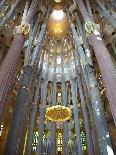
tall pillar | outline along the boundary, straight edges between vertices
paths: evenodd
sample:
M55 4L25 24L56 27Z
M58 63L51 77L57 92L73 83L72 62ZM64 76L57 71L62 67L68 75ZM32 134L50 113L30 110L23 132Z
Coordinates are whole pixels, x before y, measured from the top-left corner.
M35 35L36 37L37 29L39 24L40 18L40 12L38 16L38 17L33 29L31 29L29 36L28 44L26 49L25 50L25 54L24 65L26 65L30 63L31 52L32 48L32 44L34 40Z
M55 106L56 104L56 94L57 90L56 86L57 88L56 81L56 71L57 57L57 44L58 46L57 41L56 39L55 43L54 47L55 45L54 52L54 71L53 78L52 93L52 106ZM52 146L52 150L51 154L54 155L56 154L56 123L55 122L51 122L51 138Z
M81 78L79 74L78 73L77 71L77 80L79 91L80 96L81 100L81 106L83 114L84 120L84 125L87 139L88 153L90 155L94 155L94 149L92 136L90 126L89 115L88 114L87 107L85 106L87 106L85 102L83 91Z
M116 9L116 1L114 0L110 0L111 3L114 8Z
M25 40L25 36L20 30L14 37L13 41L7 54L5 58L1 67L0 74L0 121L1 121L3 116L6 105L7 100L9 96L11 93L13 87L13 83L15 78L17 67L19 60L22 46L23 46ZM33 0L30 7L28 12L27 15L27 22L30 23L36 11L37 1L38 0ZM18 27L20 27L19 29L22 27L20 26Z
M85 101L87 105L89 111L90 121L91 126L92 130L92 136L94 145L95 155L99 155L97 154L101 155L100 150L99 142L98 137L98 136L95 124L94 120L93 109L92 111L91 101L89 97L90 93L88 92L87 85L85 81L85 80L82 69L81 68L81 73L82 83L85 99ZM88 85L89 87L89 84Z
M38 130L39 135L38 138L38 142L37 146L36 155L38 155L42 154L43 137L44 127L44 122L46 110L46 101L47 93L48 79L49 67L50 53L51 44L51 40L50 39L50 44L48 50L48 62L46 70L46 72L43 83L42 88L41 100L40 111L40 116Z
M39 127L38 132L39 130L38 134L39 132L38 141L36 153L36 155L38 155L42 154L43 140L44 125L45 114L46 110L46 103L47 89L48 82L47 77L46 78L43 82L42 91L42 96L40 110L40 116L39 123Z
M83 69L81 65L79 69L79 67L77 63L75 63L75 67L77 67L79 72L80 72L82 80L83 90L84 91L85 103L86 103L89 110L90 121L92 129L91 131L92 133L92 137L94 145L94 151L95 149L94 153L97 155L98 154L100 155L100 146L98 145L99 143L97 132L93 116L93 112L91 104L91 102L90 97L89 99L90 94L88 90L89 90L89 83L87 77L87 75L86 75L84 70ZM87 59L87 60L91 65L92 63L91 54L89 50L88 49L89 45L88 45L85 33L82 31L84 31L82 25L82 24L79 17L78 13L76 13L78 25L79 25L79 30L82 37L84 41L85 52ZM93 20L92 14L91 10L89 0L84 1L86 2L86 4L88 11L91 16L92 22ZM77 53L73 52L73 57L75 58L75 62L77 62L76 59L76 54ZM88 144L90 145L89 141ZM89 58L88 56L89 54Z
M83 155L82 146L81 140L80 125L79 111L77 103L78 99L78 91L76 87L78 85L74 84L76 83L74 78L73 76L73 72L71 66L71 59L69 59L68 67L69 67L70 72L69 76L70 80L71 91L73 106L74 121L75 126L76 138L76 143L77 149L75 149L76 153L77 151L79 155ZM71 53L69 52L67 53L69 58L71 57Z
M85 129L87 140L88 152L90 155L94 155L94 149L92 136L90 127L89 114L87 110L87 105L85 101L84 90L83 92L82 84L81 75L80 75L82 71L80 67L79 71L76 67L76 60L74 57L75 62L75 66L76 70L75 68L76 72L77 80L79 91L80 96L81 100L81 106L84 118L84 123ZM77 13L78 21L79 29L82 36L83 40L86 40L86 37L84 35L81 22ZM90 56L89 59L86 60L90 63L92 63L91 58ZM84 43L85 48L89 47L88 46L87 42L85 45ZM88 0L86 0L88 5L88 9L89 9L89 5L88 2L89 4ZM73 57L75 56L73 51Z
M116 124L116 103L115 105L116 97L116 70L114 66L109 53L103 41L100 33L96 30L95 29L93 33L91 33L91 40L93 47L97 60L98 63L101 71L102 76L108 97L110 103L113 116L115 124ZM77 4L79 7L81 13L84 19L85 23L86 26L89 21L91 24L92 27L92 23L84 4L83 0L76 0Z
M0 4L0 8L3 6L6 0L1 0Z
M34 96L34 100L32 104L32 108L30 114L30 120L29 129L28 138L27 147L26 151L27 149L26 154L29 155L31 154L32 145L33 133L33 132L35 120L36 113L37 111L37 107L38 99L40 92L39 92L41 84L41 79L42 77L41 76L42 72L41 74L42 70L43 62L44 58L44 54L43 53L42 58L41 64L39 70L40 70L38 74L39 78L38 77L37 81L38 79L35 92Z
M4 155L13 155L17 154L17 148L19 135L21 131L22 123L23 122L26 111L27 107L28 109L29 103L29 93L32 82L33 76L33 71L31 67L31 65L30 67L29 65L25 67L24 70L22 81L22 85L21 88L20 88L17 96L15 108L13 113L13 117L11 121L10 127L7 138L4 152ZM28 78L30 77L30 79L28 82Z
M92 21L94 21L91 8L90 3L89 1L91 0L85 0L86 7L90 17Z
M81 46L79 38L76 32L75 27L71 22L71 20L68 12L67 11L67 16L71 25L71 29L73 37L77 51L79 63L79 65L83 64L83 67L87 75L87 76L89 83L90 91L92 106L94 114L94 117L96 125L99 138L101 149L103 155L108 155L109 153L109 146L112 153L112 155L113 155L112 147L110 139L110 137L106 123L104 112L102 101L99 90L97 84L96 78L94 72L93 66L89 64L86 60L82 46ZM81 59L81 64L80 62Z
M35 57L35 54L34 54L36 51L36 57L33 58L33 62L32 65L28 65L24 67L24 72L22 82L21 88L19 90L16 101L16 108L14 110L12 119L6 143L5 152L6 155L8 154L10 155L10 154L14 155L16 151L16 148L18 143L18 139L21 129L21 127L25 114L27 111L27 107L30 105L29 96L29 92L33 85L34 75L32 74L34 65L37 57L40 51L42 44L44 36L45 30L46 32L45 25L41 30L40 34L38 38L39 42L35 48L34 52L33 53ZM48 19L48 15L46 18ZM28 113L27 113L27 117L28 117ZM23 107L24 105L24 108L21 108ZM39 46L39 50L38 48ZM11 146L12 144L12 148ZM21 106L22 104L22 107Z
M50 88L49 93L49 99L48 97L49 106L53 105L52 104L52 92L53 90L52 83L49 83L49 88L50 86L49 90Z
M63 41L61 41L61 71L62 75L61 75L62 89L62 97L63 105L66 106L67 106L67 99L66 86L65 82L64 67L64 52L63 54L64 50ZM64 130L63 134L63 138L64 150L64 154L67 154L68 155L68 148L67 150L68 144L68 122L67 121L63 123L63 130Z
M71 90L73 105L73 110L74 118L75 126L76 138L76 142L78 149L78 153L79 155L83 155L82 148L81 140L80 125L79 112L76 100L75 88L74 81L71 77L70 82L71 86Z
M15 11L15 10L17 7L20 1L21 0L16 0L16 1L12 7L11 5L11 8L8 13L7 13L3 19L0 23L0 31L2 29L4 25L8 22L10 18L13 14ZM3 6L0 6L0 10L1 8Z
M96 1L101 9L102 9L106 17L106 19L107 17L113 27L116 28L116 21L113 17L104 6L99 0L96 0Z

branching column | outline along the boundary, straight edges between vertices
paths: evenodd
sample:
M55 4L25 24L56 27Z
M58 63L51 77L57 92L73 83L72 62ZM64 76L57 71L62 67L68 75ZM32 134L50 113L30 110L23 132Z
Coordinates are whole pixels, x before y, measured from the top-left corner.
M40 14L39 14L36 22L33 29L31 29L29 36L28 44L26 49L25 50L25 58L24 65L28 65L26 64L30 63L30 59L31 55L32 44L34 40L34 37L36 37L37 30L39 23L40 18Z
M48 51L48 62L46 70L46 72L43 83L42 88L41 100L40 111L40 115L39 124L38 131L39 135L38 138L38 142L37 146L36 155L38 155L42 154L43 139L44 126L44 122L46 109L46 102L47 92L48 80L49 66L50 54L51 40L50 43Z
M101 37L100 33L96 30L93 31L95 32L91 34L91 39L95 54L100 68L103 80L106 87L106 89L108 97L110 103L113 116L113 117L116 124L116 103L115 105L116 97L116 71L113 65L113 63L110 56L108 51ZM83 0L76 0L77 4L79 7L81 13L87 25L88 20L92 25L91 19L90 19L87 11L83 2Z
M1 0L0 4L0 8L3 6L6 0Z
M75 89L74 80L73 81L72 76L70 80L71 87L71 91L73 104L73 108L74 120L75 124L76 138L76 142L78 149L78 153L79 155L83 155L82 149L81 138L80 129L80 125L79 112L76 99Z
M71 25L71 29L75 45L79 59L78 58L80 66L82 63L83 65L83 66L87 75L87 76L89 83L91 98L92 106L94 113L94 117L96 125L99 138L101 148L103 155L108 155L108 146L112 149L111 141L110 140L110 136L107 127L104 112L103 106L99 90L97 84L96 78L94 72L93 66L86 61L86 57L85 57L83 49L80 43L80 41L75 29L75 27L71 22L71 20L69 14L67 13L68 18ZM81 59L81 64L80 62ZM113 155L113 153L111 154Z
M5 24L9 21L16 9L20 1L21 0L16 0L13 6L11 6L11 8L9 12L8 12L0 23L0 31L2 29ZM3 6L0 6L0 10L1 8ZM29 1L25 1L27 2ZM26 3L26 4L27 4L28 3Z
M42 91L42 97L41 102L42 104L40 108L40 114L39 127L39 131L38 142L37 146L36 155L38 155L42 154L43 139L44 126L44 122L46 109L46 103L47 89L48 82L47 77L46 78L43 82Z
M52 106L55 106L56 104L56 93L57 89L56 80L56 71L57 57L57 40L55 41L54 56L54 71L53 78L52 93ZM51 139L52 145L52 150L51 154L54 155L56 154L56 123L55 122L51 122L51 137L52 135Z
M16 101L15 110L14 108L13 116L10 127L7 138L4 154L7 155L13 155L17 154L17 148L19 135L21 131L21 128L23 124L21 123L23 122L26 111L26 109L29 105L29 92L32 82L31 84L33 77L33 71L31 67L32 66L26 66L24 69L24 71L22 81L22 86L19 90ZM30 76L30 80L29 78Z
M100 146L98 145L99 143L97 132L94 120L93 109L92 111L91 101L89 97L89 93L90 94L87 88L87 82L86 84L82 69L80 69L82 82L83 88L85 99L85 101L87 105L89 111L90 121L92 129L92 136L94 144L95 155L99 155L98 154L100 155ZM88 88L89 87L89 83L87 80L88 84Z
M94 150L92 137L91 133L89 117L85 101L83 91L81 79L80 75L79 75L77 71L77 80L79 91L80 96L81 100L81 106L84 118L84 123L85 129L87 140L88 151L89 155L94 155Z
M35 120L35 118L37 110L37 105L39 94L41 92L39 92L41 84L41 78L43 63L44 57L44 53L42 56L42 59L38 75L39 77L40 78L36 80L38 80L37 83L36 90L35 91L34 100L32 104L32 109L30 113L30 118L29 131L28 138L29 136L28 140L27 147L26 151L27 150L26 154L29 155L31 154L32 144L33 132Z
M67 106L67 99L66 86L65 82L64 67L64 52L63 54L64 50L65 47L63 45L63 41L61 41L61 69L62 75L61 75L62 89L62 97L63 105L66 106ZM68 142L68 122L67 121L63 123L63 128L64 132L63 133L64 135L63 136L64 150L64 154L68 155L68 148L67 150Z
M0 122L1 120L3 115L4 109L5 111L6 102L8 98L11 93L13 85L14 80L16 73L17 67L19 60L22 46L23 46L25 39L25 37L21 32L20 30L14 37L13 41L9 50L3 62L0 73ZM27 14L27 22L30 23L36 11L37 4L37 0L33 0L31 4L30 8Z
M33 61L32 65L28 65L24 67L24 71L23 76L21 88L19 89L16 101L16 106L14 110L12 119L6 143L5 151L5 155L14 155L16 153L17 149L18 140L20 133L23 121L25 116L28 117L29 113L27 113L27 116L25 115L27 111L27 109L30 104L29 95L30 97L30 89L33 88L34 74L34 70L33 72L35 62L38 55L40 51L42 44L44 36L46 30L45 25L47 24L47 19L46 22L44 25L44 27L41 28L41 30L40 34L38 38L38 43L34 50L33 56L34 55L35 56L36 54L36 57L33 58ZM48 19L48 16L45 18ZM49 13L49 10L48 11Z
M107 19L108 17L108 19L114 28L116 28L116 21L113 17L104 6L99 0L96 0L96 1L101 9L102 9L106 17Z
M71 91L72 97L73 107L74 121L75 125L76 139L76 144L77 148L76 152L77 151L79 155L83 155L82 148L81 138L80 127L79 111L77 104L78 98L78 94L77 96L78 92L76 85L77 87L77 85L73 76L73 74L71 66L71 59L69 59L69 61L68 66L70 71L69 75L70 81ZM71 58L71 53L69 52L67 53L69 58Z

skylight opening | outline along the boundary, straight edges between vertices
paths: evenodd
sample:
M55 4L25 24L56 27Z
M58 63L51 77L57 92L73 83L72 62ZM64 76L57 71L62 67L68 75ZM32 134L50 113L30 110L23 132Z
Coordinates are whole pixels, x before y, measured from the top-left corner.
M52 15L55 20L62 20L64 16L64 14L63 10L53 10L53 11Z

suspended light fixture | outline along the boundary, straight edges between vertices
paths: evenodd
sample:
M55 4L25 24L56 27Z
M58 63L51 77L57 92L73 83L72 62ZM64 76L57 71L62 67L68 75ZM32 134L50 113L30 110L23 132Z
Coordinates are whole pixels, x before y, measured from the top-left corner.
M71 109L67 107L60 105L55 105L57 106L53 106L46 109L46 118L51 121L54 122L64 122L70 119L72 114Z

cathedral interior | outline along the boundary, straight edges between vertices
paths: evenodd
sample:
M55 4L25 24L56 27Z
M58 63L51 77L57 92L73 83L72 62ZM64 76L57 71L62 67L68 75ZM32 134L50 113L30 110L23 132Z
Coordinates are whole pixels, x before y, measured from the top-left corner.
M0 155L116 155L116 0L0 0Z

